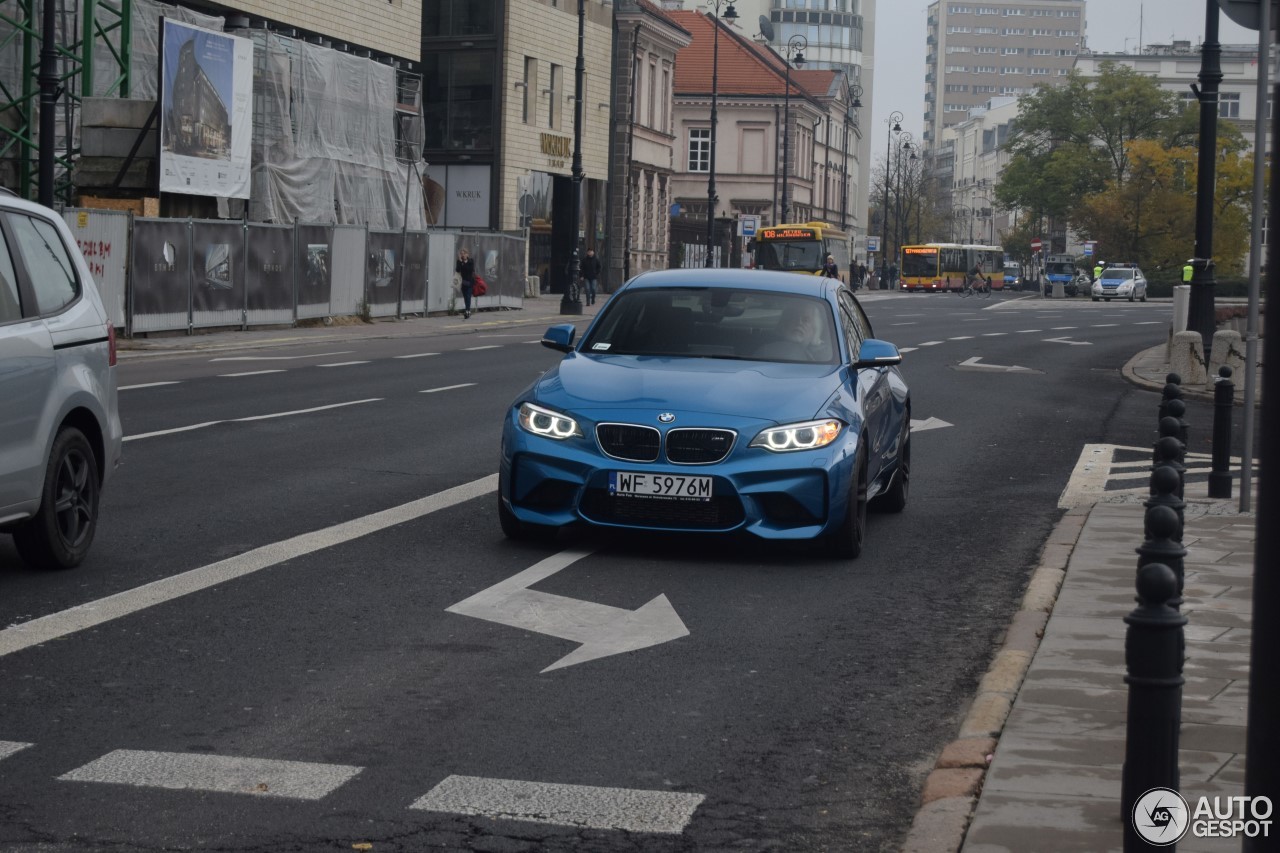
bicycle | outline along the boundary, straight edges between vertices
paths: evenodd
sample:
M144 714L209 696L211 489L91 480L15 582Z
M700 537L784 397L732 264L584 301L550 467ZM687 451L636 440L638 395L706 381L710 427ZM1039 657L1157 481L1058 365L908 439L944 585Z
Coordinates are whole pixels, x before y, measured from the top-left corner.
M964 283L958 293L962 297L974 296L975 295L990 298L992 293L991 280L980 276L966 276Z

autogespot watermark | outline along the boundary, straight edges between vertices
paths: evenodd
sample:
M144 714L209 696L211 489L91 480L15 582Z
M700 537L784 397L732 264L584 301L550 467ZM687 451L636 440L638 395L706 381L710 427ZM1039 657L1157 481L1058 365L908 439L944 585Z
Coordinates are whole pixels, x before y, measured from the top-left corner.
M1131 817L1135 831L1147 842L1157 846L1173 845L1189 833L1196 838L1270 837L1273 806L1268 797L1226 796L1200 796L1194 808L1175 790L1168 788L1153 788L1144 793L1135 803Z

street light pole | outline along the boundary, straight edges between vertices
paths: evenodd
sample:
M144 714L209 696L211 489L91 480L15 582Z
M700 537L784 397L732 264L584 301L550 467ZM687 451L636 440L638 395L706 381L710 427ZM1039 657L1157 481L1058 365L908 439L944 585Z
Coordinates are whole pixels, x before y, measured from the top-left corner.
M798 69L803 66L805 60L803 52L807 47L807 38L798 34L790 37L783 56L785 68L783 134L783 164L781 218L784 224L789 218L789 128L789 72L793 61Z
M896 147L896 160L897 164L896 173L894 230L895 245L899 251L903 242L902 235L903 230L902 215L902 167L903 151L911 151L911 159L915 158L913 139L911 132L902 132L899 137L898 143Z
M561 315L580 315L584 312L581 298L572 285L579 268L579 236L581 215L581 199L582 181L584 176L581 151L583 110L583 90L585 69L584 50L585 20L585 0L578 0L578 22L577 53L575 71L574 144L571 169L572 183L570 206L570 234L573 245L569 273L561 303L560 311Z
M1195 245L1188 315L1188 329L1201 334L1206 362L1210 355L1215 325L1214 295L1215 277L1213 258L1213 220L1219 98L1219 85L1223 77L1220 59L1219 25L1220 9L1217 0L1206 0L1206 16L1205 35L1201 48L1200 89L1193 88L1199 101L1199 140L1196 209Z
M884 187L881 223L882 225L884 250L882 254L881 275L887 272L890 253L888 204L893 134L901 132L902 112L895 111L885 120L889 128L886 144L886 153Z
M848 217L849 168L848 164L851 133L854 122L853 111L862 107L860 99L863 90L859 84L851 84L850 93L851 102L846 111L844 127L844 161L841 206L841 228L847 231L849 226Z
M706 247L705 267L714 267L714 227L716 196L715 180L716 166L718 76L718 40L720 8L724 0L710 0L709 5L714 11L714 16L710 15L714 27L713 40L713 65L710 122L710 139ZM722 17L731 22L739 16L730 0Z

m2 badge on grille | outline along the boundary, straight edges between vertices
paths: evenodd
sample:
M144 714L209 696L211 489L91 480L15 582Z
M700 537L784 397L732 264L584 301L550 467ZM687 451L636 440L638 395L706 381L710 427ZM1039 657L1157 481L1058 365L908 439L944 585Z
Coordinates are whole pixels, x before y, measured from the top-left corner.
M712 477L658 474L643 472L628 472L618 471L609 473L609 491L611 495L697 501L709 501L712 496Z

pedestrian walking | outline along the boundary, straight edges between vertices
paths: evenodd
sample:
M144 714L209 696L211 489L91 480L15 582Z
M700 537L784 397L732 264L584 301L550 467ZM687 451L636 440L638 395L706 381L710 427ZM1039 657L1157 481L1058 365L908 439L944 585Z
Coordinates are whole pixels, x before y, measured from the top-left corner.
M471 312L471 305L475 282L475 267L474 260L470 257L468 249L462 247L458 254L458 259L455 265L455 271L460 279L460 287L464 302L464 319L469 319Z
M586 305L592 305L595 301L599 275L601 267L600 260L596 257L594 248L588 248L585 256L581 259L579 267L579 274L583 281L586 295Z

